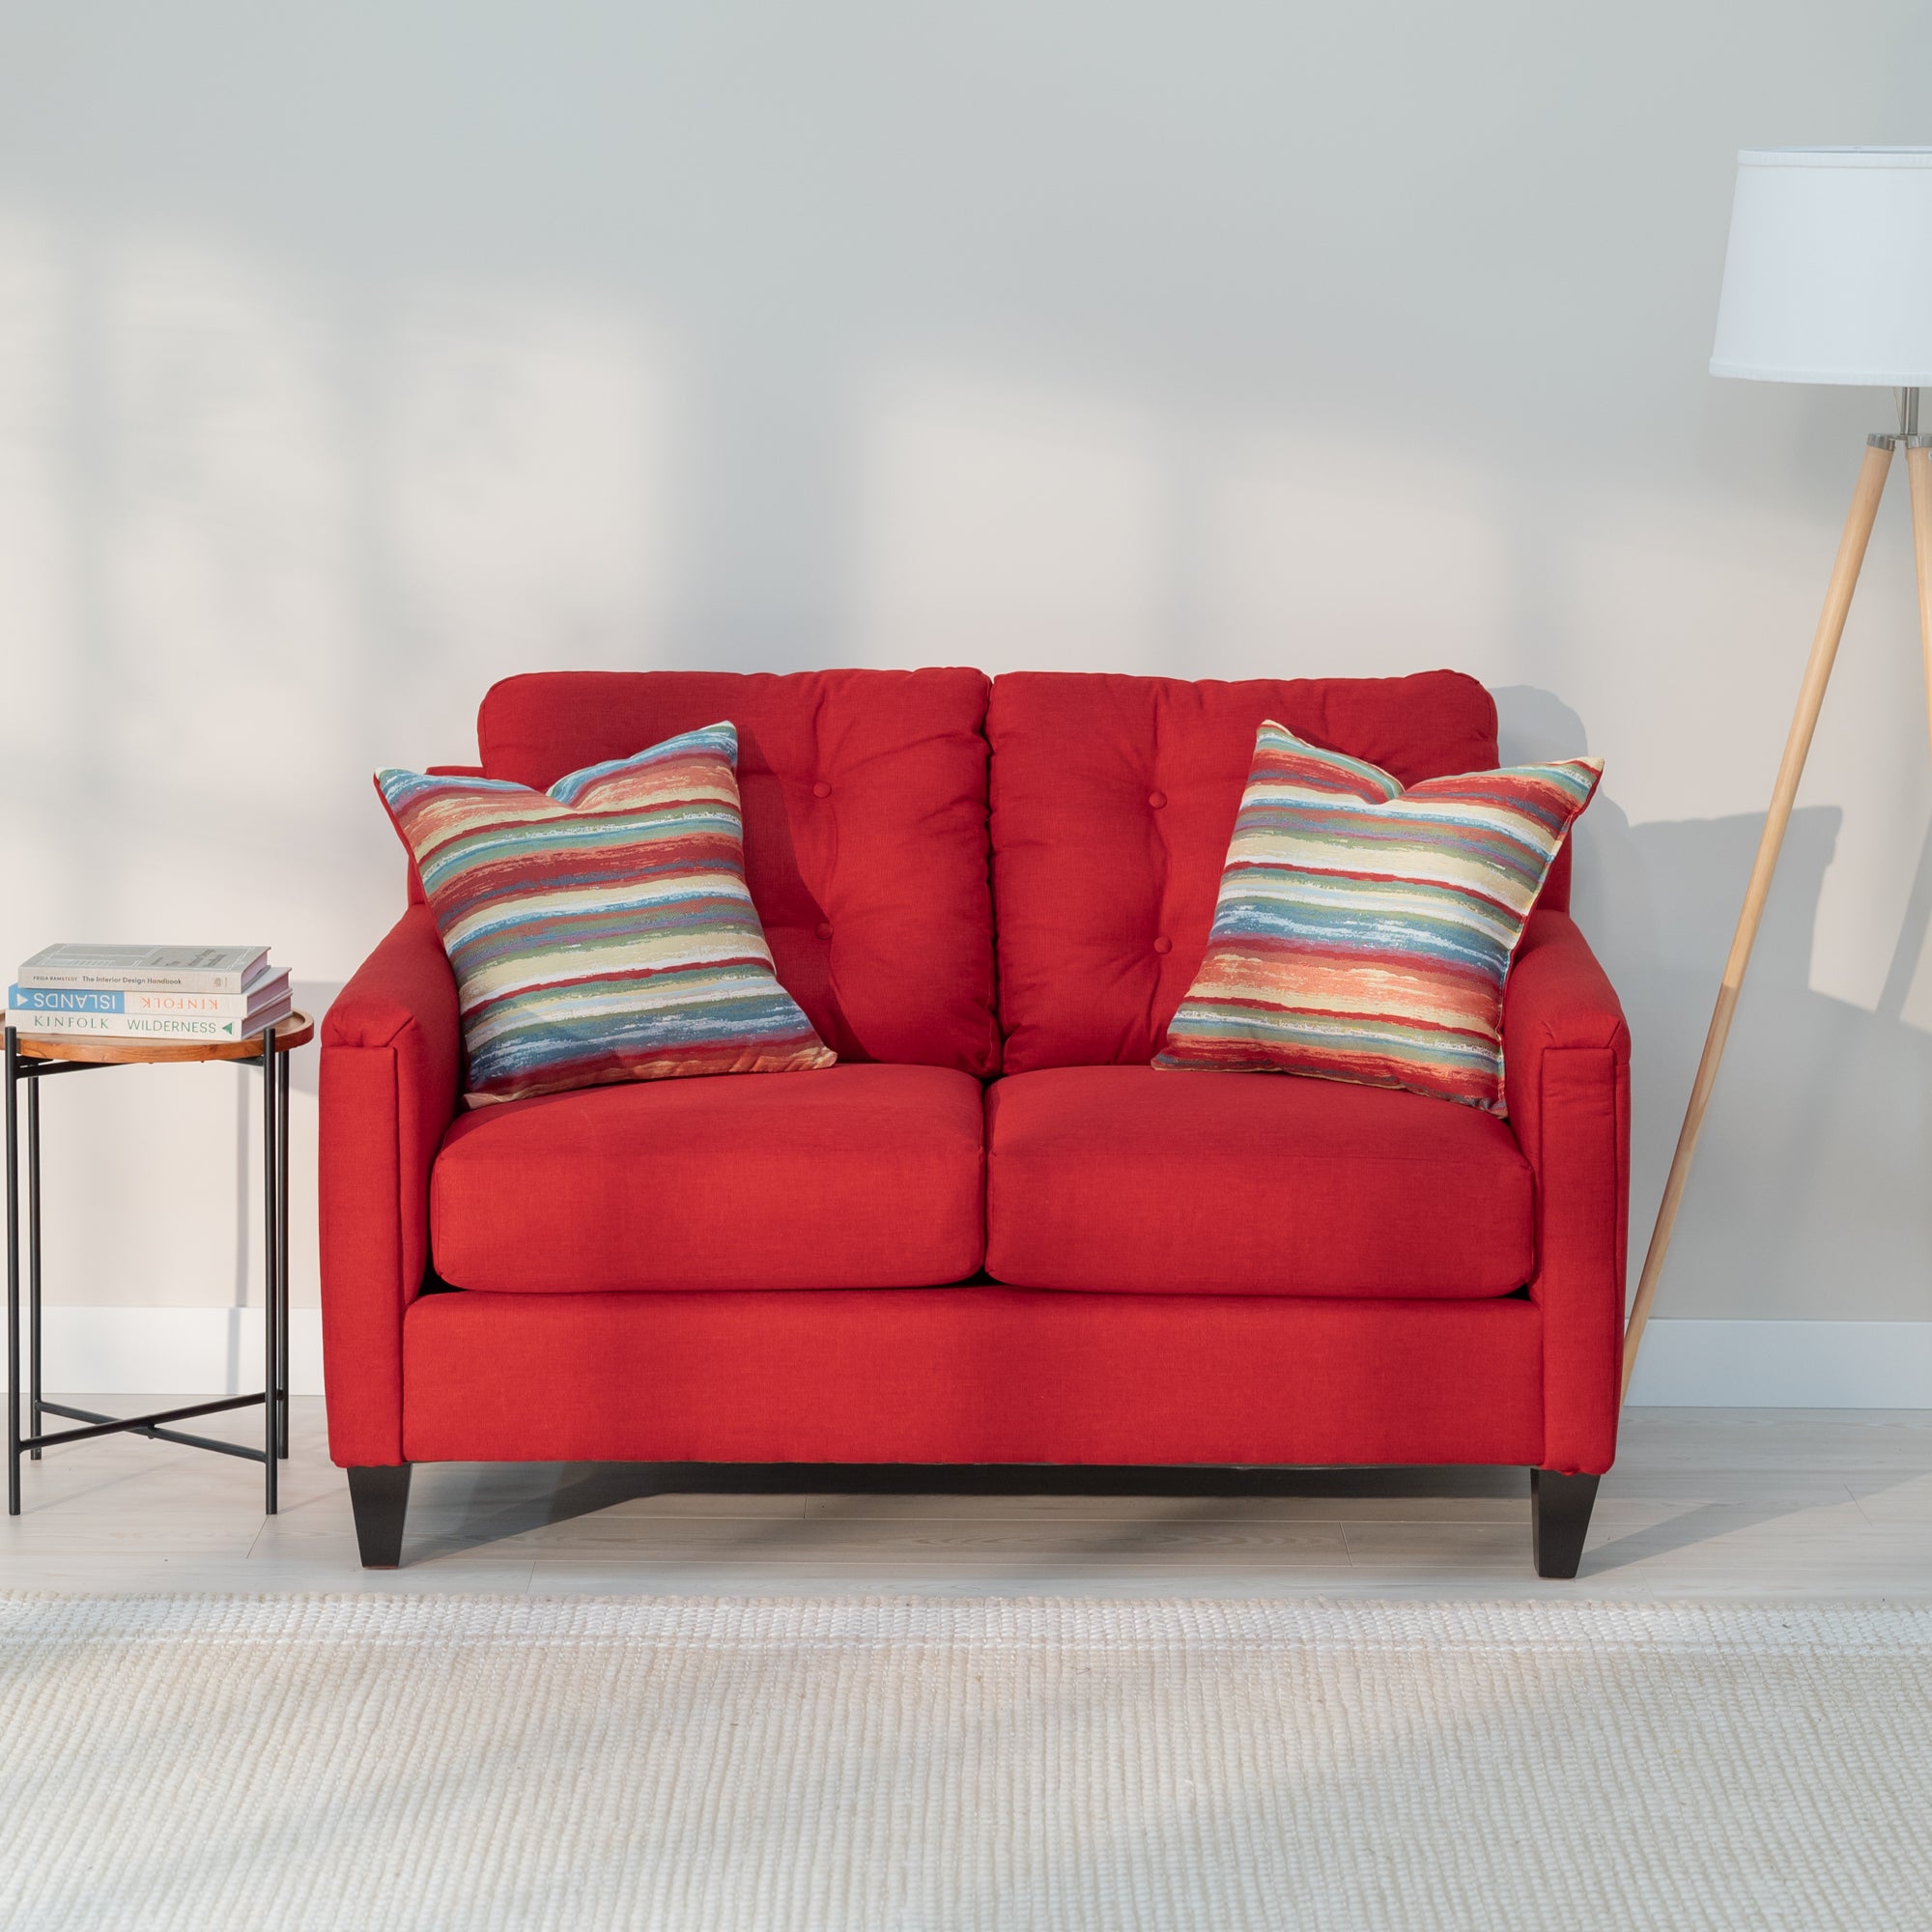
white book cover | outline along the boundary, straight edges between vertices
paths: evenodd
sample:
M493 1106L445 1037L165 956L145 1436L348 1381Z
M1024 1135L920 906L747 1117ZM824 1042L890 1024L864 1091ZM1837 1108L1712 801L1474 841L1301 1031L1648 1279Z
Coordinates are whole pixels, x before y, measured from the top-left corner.
M45 987L15 984L9 989L8 1004L18 1011L40 1015L60 1013L159 1014L182 1016L256 1017L278 1001L286 1003L290 994L290 973L286 969L266 973L241 994L128 990L69 986Z
M46 947L22 963L15 977L20 986L177 991L242 995L265 968L269 950L266 946L153 946L67 943Z
M243 1039L286 1016L291 1005L285 998L258 1016L233 1017L123 1013L25 1011L10 1007L7 1011L7 1024L20 1032L41 1037L174 1039L223 1041Z

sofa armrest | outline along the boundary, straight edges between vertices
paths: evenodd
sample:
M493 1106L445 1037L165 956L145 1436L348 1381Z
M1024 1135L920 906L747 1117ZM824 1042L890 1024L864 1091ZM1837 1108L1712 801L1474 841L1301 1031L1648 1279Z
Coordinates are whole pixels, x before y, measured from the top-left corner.
M326 1380L331 1455L340 1465L394 1464L402 1460L402 1318L429 1264L429 1185L431 1165L458 1107L461 1042L454 977L428 907L412 905L337 997L324 1019L320 1082L320 1242Z
M1545 1319L1545 1466L1567 1473L1603 1472L1615 1455L1625 1289L1629 1171L1629 1033L1616 994L1579 929L1566 912L1540 911L1532 915L1506 984L1503 1018L1506 1096L1511 1122L1536 1178L1537 1270L1529 1289Z

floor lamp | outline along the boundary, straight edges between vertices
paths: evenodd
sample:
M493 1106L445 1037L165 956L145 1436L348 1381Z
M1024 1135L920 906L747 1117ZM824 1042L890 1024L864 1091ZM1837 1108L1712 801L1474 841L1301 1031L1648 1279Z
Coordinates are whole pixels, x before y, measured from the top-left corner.
M1932 148L1759 149L1741 153L1711 370L1715 375L1772 381L1886 386L1896 392L1897 429L1869 436L1766 820L1626 1332L1622 1390L1626 1397L1827 686L1894 451L1905 450L1910 490L1921 639L1932 719L1932 438L1918 430L1919 387L1932 384Z

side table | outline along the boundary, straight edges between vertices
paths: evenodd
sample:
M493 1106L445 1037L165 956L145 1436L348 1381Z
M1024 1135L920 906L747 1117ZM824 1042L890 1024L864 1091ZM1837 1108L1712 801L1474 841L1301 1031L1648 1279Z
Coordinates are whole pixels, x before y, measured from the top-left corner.
M8 1514L20 1514L20 1458L23 1453L38 1461L43 1448L126 1432L265 1463L266 1513L277 1512L278 1461L288 1455L288 1158L289 1055L313 1037L314 1020L298 1011L257 1037L235 1041L210 1042L35 1035L5 1028L5 1120L7 1217L7 1359ZM264 1389L257 1393L222 1398L134 1417L117 1418L49 1401L42 1393L41 1085L50 1077L120 1065L221 1061L258 1066L263 1076L263 1210L266 1275ZM258 1404L265 1407L265 1442L261 1451L183 1432L166 1424ZM21 1302L18 1099L26 1089L28 1386L29 1429L20 1431ZM49 1413L88 1425L45 1435L42 1419Z

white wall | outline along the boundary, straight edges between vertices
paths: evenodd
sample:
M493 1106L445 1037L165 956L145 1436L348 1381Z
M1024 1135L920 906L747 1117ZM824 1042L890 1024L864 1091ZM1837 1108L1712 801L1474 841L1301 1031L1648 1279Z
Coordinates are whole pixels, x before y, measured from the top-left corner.
M1601 752L1608 776L1580 838L1579 909L1627 999L1637 1044L1635 1247L1653 1210L1864 432L1889 421L1887 396L1713 382L1705 370L1736 148L1750 143L1924 140L1932 14L1916 0L1408 4L652 5L226 7L121 1L0 15L0 657L5 659L3 961L57 937L266 939L321 1004L393 916L401 866L367 782L373 765L463 757L485 685L531 667L973 663L1224 675L1466 668L1501 690L1511 754ZM1900 478L1874 549L1664 1290L1665 1315L1874 1321L1932 1319L1931 792ZM77 1303L233 1303L246 1292L233 1211L250 1134L235 1071L106 1075L49 1092L50 1295ZM302 1187L298 1293L313 1299L311 1214Z

